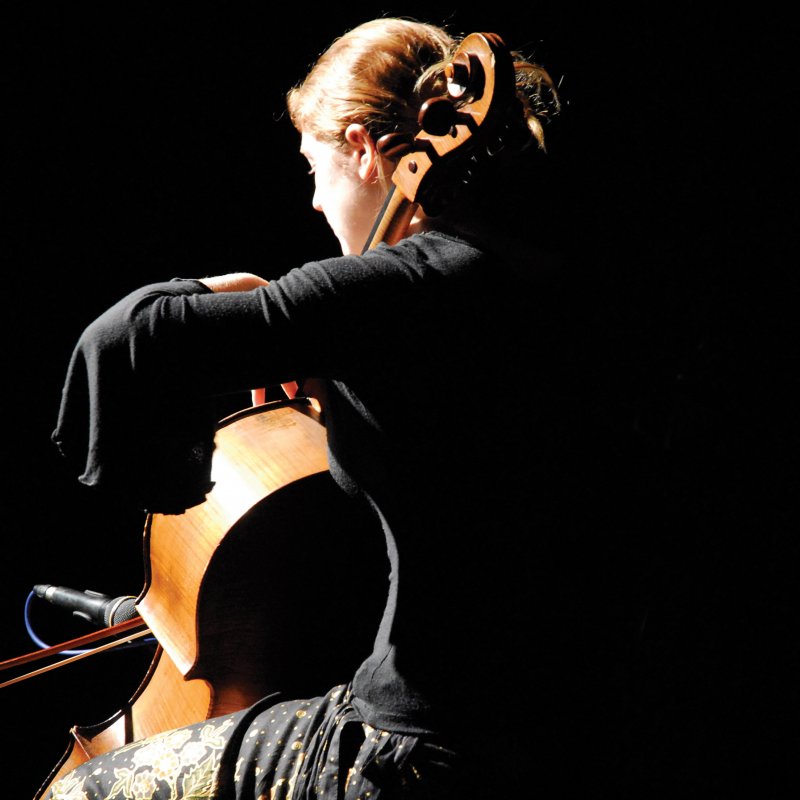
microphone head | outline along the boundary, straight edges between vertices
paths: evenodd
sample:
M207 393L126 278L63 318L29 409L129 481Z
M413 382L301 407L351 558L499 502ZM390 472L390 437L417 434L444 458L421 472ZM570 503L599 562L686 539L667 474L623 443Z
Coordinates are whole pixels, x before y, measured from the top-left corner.
M109 605L106 609L104 615L104 622L107 627L127 621L139 615L135 605L135 598L131 596L117 598L115 603Z

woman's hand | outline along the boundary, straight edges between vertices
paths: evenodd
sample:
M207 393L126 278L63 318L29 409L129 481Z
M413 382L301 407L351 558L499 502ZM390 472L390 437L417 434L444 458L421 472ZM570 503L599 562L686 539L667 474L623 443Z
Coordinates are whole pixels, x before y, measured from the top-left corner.
M213 277L205 277L198 280L214 292L231 292L248 291L268 284L268 281L252 273L232 273Z

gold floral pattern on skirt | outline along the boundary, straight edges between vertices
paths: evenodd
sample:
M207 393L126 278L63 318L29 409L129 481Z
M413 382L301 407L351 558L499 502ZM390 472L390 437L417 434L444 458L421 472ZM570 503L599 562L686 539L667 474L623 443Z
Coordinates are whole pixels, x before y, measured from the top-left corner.
M471 796L472 786L457 788L459 755L432 738L379 730L366 724L351 702L351 685L336 685L324 695L308 699L279 702L276 694L266 697L246 709L141 740L87 761L54 783L47 800L256 800L298 800L312 797L318 800L382 800L402 797L408 800L452 800Z
M190 798L201 800L215 796L218 770L221 754L227 742L226 732L233 724L232 714L172 731L166 732L126 746L94 759L53 784L48 800L139 800Z

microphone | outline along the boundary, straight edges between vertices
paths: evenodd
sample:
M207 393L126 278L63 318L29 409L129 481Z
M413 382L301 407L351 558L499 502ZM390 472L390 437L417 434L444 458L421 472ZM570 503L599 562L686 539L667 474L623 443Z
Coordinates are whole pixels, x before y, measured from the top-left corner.
M129 620L139 615L135 607L135 598L131 596L122 596L114 598L91 590L82 591L48 584L39 584L34 586L33 591L39 597L55 605L70 610L73 615L102 627L108 627Z

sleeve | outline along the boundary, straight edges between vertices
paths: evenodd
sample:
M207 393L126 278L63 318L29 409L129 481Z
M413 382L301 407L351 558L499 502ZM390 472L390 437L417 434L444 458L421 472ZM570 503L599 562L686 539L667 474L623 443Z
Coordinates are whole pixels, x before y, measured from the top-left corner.
M98 487L118 497L122 503L158 513L182 513L185 509L202 502L212 487L210 472L216 421L211 398L198 396L186 404L175 393L157 394L148 383L137 381L137 340L147 332L144 320L136 320L132 310L141 305L146 297L164 296L177 297L210 291L198 281L175 281L150 286L133 294L110 309L84 331L72 354L63 387L57 423L51 438L70 466L80 473L78 480L87 486Z
M364 310L371 308L376 288L385 282L372 257L369 264L359 257L344 257L305 264L266 286L246 292L214 293L198 281L179 279L145 286L122 299L86 328L74 349L64 383L57 425L51 439L76 471L81 483L117 494L121 501L155 513L179 513L202 502L212 486L210 475L216 422L216 396L308 377L330 377L361 359L366 321ZM387 291L397 303L397 291Z

